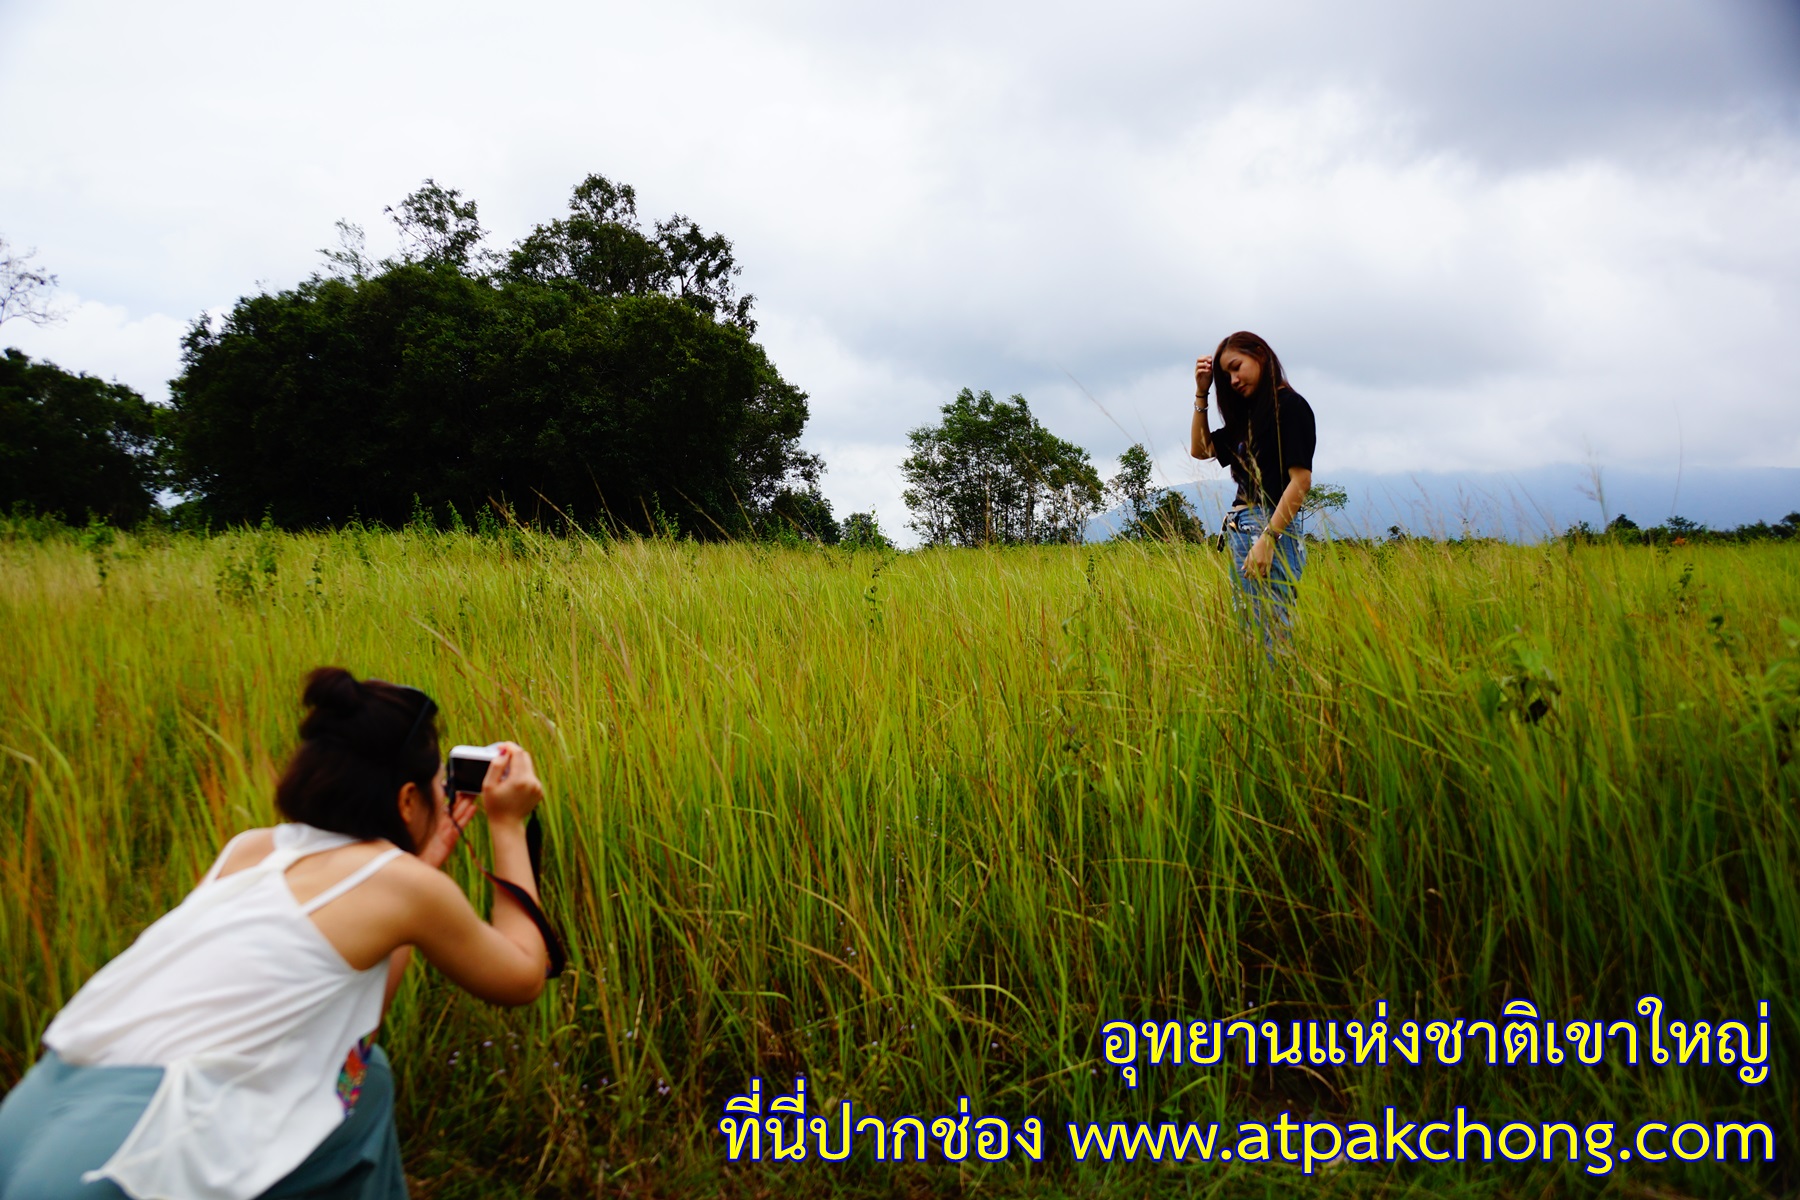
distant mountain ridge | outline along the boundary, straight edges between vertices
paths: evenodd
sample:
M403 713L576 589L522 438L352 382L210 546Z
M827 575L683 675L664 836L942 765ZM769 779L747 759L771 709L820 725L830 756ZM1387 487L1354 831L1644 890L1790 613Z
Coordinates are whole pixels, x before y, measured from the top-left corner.
M1596 528L1622 513L1644 528L1678 515L1718 530L1760 521L1773 522L1800 508L1800 468L1772 467L1598 468L1598 473L1583 464L1555 464L1522 471L1381 473L1362 471L1319 471L1314 478L1347 489L1348 505L1330 516L1330 531L1341 536L1383 536L1395 525L1410 533L1440 537L1474 535L1530 542L1553 536L1583 520ZM1217 479L1179 486L1210 526L1216 528L1234 492L1221 470ZM1089 541L1110 538L1123 521L1116 509L1094 519L1086 530Z

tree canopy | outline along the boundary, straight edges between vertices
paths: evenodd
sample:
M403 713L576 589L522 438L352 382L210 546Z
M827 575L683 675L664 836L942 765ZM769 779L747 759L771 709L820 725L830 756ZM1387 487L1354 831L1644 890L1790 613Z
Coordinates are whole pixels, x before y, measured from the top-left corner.
M353 517L402 524L419 504L441 513L448 504L464 514L500 497L529 512L545 501L562 512L647 531L669 522L700 537L750 531L780 504L819 525L815 483L823 464L797 444L808 416L807 396L782 378L752 336L751 297L735 295L731 243L677 215L643 233L631 189L592 175L574 190L569 217L538 226L504 257L484 251L476 204L431 181L388 212L402 231L402 254L376 265L363 254L360 229L340 222L341 248L325 252L330 269L288 290L241 298L220 324L197 320L184 340L183 373L172 385L174 471L210 519L229 523L270 516L285 526L327 525Z
M637 216L635 190L594 174L573 190L567 217L539 225L508 254L504 271L507 278L543 283L574 282L595 296L665 294L753 335L756 323L749 317L754 296L737 296L733 280L741 273L730 242L720 235L708 235L686 216L677 214L656 223L646 235Z
M1022 394L997 402L987 390L977 394L966 388L941 409L943 419L937 426L922 426L908 433L912 451L901 467L907 486L902 498L914 514L909 523L927 544L972 546L993 544L1079 542L1089 517L1099 510L1103 495L1102 483L1083 449L1052 434L1035 418Z
M35 513L54 513L77 522L91 513L115 524L134 524L149 515L162 481L156 454L159 411L133 389L85 374L71 374L48 362L36 362L14 348L0 356L0 509L22 508Z
M1107 482L1106 491L1120 501L1126 518L1117 535L1121 539L1202 542L1209 538L1203 523L1185 497L1177 489L1155 487L1152 482L1153 465L1151 457L1142 443L1134 443L1119 456L1120 473Z

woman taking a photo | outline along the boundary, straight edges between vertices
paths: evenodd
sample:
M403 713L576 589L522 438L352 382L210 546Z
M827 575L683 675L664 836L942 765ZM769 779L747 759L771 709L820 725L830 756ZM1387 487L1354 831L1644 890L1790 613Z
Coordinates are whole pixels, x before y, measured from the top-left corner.
M443 866L476 805L462 795L448 812L432 701L423 692L322 667L306 680L300 743L276 789L276 805L290 823L233 837L196 889L89 980L45 1030L43 1056L0 1106L0 1199L249 1200L253 1197L352 1197L379 1200L405 1196L386 1057L371 1040L415 948L457 985L492 1004L523 1006L541 994L548 958L523 823L543 794L528 753L508 742L487 772L481 795L490 826L498 887L491 924L481 918ZM531 898L530 906L508 894L513 886Z
M1311 468L1316 439L1314 417L1308 402L1290 387L1278 358L1265 341L1251 332L1235 332L1222 341L1213 355L1196 359L1196 392L1189 451L1195 459L1214 459L1230 470L1238 489L1225 523L1235 581L1267 643L1270 639L1270 617L1284 632L1291 620L1289 610L1305 560L1302 507L1311 484ZM1224 382L1219 388L1219 412L1224 428L1211 430L1207 398L1213 380L1220 375Z

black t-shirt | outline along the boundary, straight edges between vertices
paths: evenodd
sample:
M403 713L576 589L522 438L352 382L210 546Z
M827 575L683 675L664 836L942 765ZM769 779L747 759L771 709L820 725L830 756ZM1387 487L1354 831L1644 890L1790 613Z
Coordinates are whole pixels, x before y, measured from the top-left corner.
M1234 506L1250 505L1276 508L1289 480L1289 468L1300 467L1311 471L1316 439L1314 415L1307 401L1293 389L1284 387L1273 404L1264 398L1253 404L1247 424L1235 430L1222 429L1211 432L1217 461L1230 470L1238 488ZM1226 443L1235 437L1235 445Z

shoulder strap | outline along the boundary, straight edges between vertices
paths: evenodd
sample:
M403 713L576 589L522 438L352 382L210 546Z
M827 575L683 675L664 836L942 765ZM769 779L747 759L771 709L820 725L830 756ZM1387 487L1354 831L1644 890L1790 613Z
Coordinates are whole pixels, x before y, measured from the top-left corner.
M236 844L251 830L244 830L230 838L220 852L218 857L200 883L204 885L215 881Z
M309 914L324 906L365 881L388 863L405 852L397 848L391 848L378 855L336 884L315 896L300 906L303 913Z
M545 978L558 978L566 968L567 956L559 935L532 895L519 885L496 875L484 867L479 868L495 887L505 892L520 905L537 928L545 943L548 961ZM543 836L538 814L534 811L527 821L525 829L528 853L534 884L539 885ZM459 843L467 847L467 839L459 838ZM459 835L463 827L458 826Z
M546 978L555 978L561 975L566 965L566 953L556 932L541 908L522 887L482 868L483 873L498 888L503 890L520 904L539 931L545 943L548 959Z

